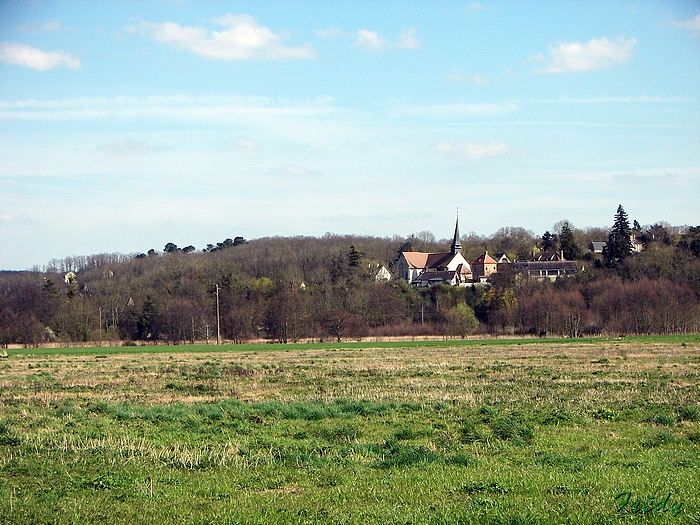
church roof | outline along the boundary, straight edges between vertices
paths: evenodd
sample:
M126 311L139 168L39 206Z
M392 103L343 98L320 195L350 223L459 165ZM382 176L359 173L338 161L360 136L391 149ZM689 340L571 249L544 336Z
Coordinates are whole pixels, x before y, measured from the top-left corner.
M402 252L410 268L419 269L433 269L447 266L456 254L450 252L436 253L412 252Z
M459 227L458 223L458 219L457 217L455 228L453 239L451 246L451 253L454 254L461 252L462 248L460 241Z
M406 260L410 268L417 268L421 269L426 267L429 253L417 252L402 252L402 254Z

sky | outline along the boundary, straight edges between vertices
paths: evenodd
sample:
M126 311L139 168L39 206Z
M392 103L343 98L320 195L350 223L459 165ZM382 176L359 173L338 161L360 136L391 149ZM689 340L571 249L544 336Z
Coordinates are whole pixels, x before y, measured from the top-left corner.
M451 237L458 209L461 232L488 235L502 227L520 226L540 235L565 219L577 227L611 227L618 204L643 225L663 221L676 225L700 225L700 1L429 1L421 2L361 1L40 1L0 0L0 270L23 270L75 255L161 251L167 242L200 249L232 237L321 236L327 233L390 236L430 231L439 239Z

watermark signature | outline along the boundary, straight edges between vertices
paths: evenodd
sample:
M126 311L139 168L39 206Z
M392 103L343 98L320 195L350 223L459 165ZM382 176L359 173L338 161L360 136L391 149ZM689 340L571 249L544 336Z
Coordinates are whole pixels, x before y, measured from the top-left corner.
M621 510L627 507L631 512L636 513L667 512L671 512L674 517L681 513L683 502L672 502L670 492L663 498L658 498L655 496L649 496L645 498L633 498L632 491L625 491L619 493L615 496L615 500L619 500L620 508L617 510Z

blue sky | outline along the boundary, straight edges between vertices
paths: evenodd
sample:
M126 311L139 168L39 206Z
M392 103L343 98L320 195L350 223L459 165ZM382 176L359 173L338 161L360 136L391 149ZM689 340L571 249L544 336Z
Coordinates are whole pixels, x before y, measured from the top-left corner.
M239 235L248 238L334 233L391 236L430 230L439 238L450 237L458 207L461 231L489 234L504 226L522 226L540 235L564 218L578 227L611 225L618 203L638 222L700 225L700 2L453 2L205 2L188 0L140 2L0 1L0 269L25 269L71 255L159 250L168 242L200 248Z

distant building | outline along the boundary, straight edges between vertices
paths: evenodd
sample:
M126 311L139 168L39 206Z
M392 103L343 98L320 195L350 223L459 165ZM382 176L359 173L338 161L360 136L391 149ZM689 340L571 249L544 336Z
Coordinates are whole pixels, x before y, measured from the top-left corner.
M510 265L510 271L516 274L523 276L542 280L546 279L551 280L555 280L559 277L568 276L574 276L577 271L576 263L572 261L568 261L558 258L555 260L539 260L517 261Z
M457 220L452 243L449 252L432 253L416 252L401 252L397 268L399 277L413 286L428 286L438 284L447 284L458 286L470 282L472 278L472 271L471 267L462 254L459 232L458 222Z
M494 273L498 272L498 260L490 256L486 250L482 255L477 258L472 264L473 278L475 280L484 280ZM504 256L506 254L500 254Z
M382 265L380 269L378 271L375 276L375 280L378 281L390 281L392 278L391 272L384 266Z
M589 244L589 250L594 253L598 253L602 254L605 247L607 243L603 241L594 241Z
M645 247L643 242L637 239L637 238L636 234L632 233L630 236L630 238L632 246L632 252L635 253L639 253L644 250Z
M535 254L531 257L530 261L542 262L547 261L563 261L564 259L563 252L542 252Z

